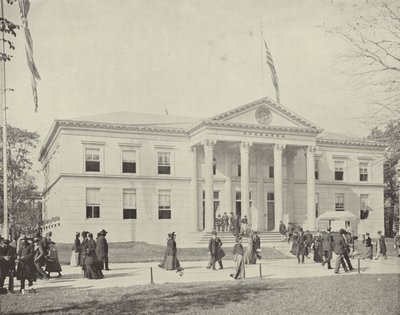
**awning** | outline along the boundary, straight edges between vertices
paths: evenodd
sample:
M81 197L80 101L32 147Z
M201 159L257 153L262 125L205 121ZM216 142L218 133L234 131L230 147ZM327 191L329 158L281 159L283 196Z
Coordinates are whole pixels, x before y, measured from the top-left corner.
M326 220L335 221L347 221L356 220L359 218L351 212L349 211L329 211L324 213L317 218L317 220L323 220L328 221Z

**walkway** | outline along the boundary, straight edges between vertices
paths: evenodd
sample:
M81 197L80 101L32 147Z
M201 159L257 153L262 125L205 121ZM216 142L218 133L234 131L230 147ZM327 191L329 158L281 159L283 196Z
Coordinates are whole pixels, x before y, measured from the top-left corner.
M166 271L157 267L157 263L126 263L110 264L111 271L104 272L106 278L99 280L90 280L81 277L80 268L76 267L63 266L63 276L60 278L52 278L48 281L40 280L35 284L37 291L65 289L73 288L80 289L91 289L115 287L124 287L136 285L143 285L150 284L151 279L150 272L150 268L152 267L154 283L160 284L165 283L180 283L222 281L231 280L229 274L233 266L233 260L223 260L225 269L213 271L205 268L207 261L187 262L180 262L184 268L183 277L174 271ZM321 264L314 263L311 259L307 259L304 264L297 264L296 257L291 259L271 260L261 261L262 271L262 278L268 279L335 276L332 270L328 270L321 267ZM361 275L368 274L400 273L400 258L390 257L386 260L361 260ZM246 266L246 278L259 278L260 271L259 264L255 265ZM352 262L355 270L345 274L341 268L339 276L345 276L357 274L357 261L355 258ZM16 288L19 289L19 282Z

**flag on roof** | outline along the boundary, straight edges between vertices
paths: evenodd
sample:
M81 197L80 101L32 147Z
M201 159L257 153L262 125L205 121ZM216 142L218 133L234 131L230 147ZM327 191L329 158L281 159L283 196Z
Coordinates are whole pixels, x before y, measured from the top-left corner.
M271 53L270 52L266 42L264 38L264 43L266 51L266 62L268 65L271 71L271 78L276 91L276 98L278 103L280 103L279 90L278 79L275 68Z
M30 7L30 0L18 0L19 5L20 9L21 18L25 35L26 42L25 47L27 62L29 68L31 72L31 83L34 102L36 112L38 109L38 102L37 85L37 81L41 79L35 63L33 57L33 43L31 35L28 24L28 20L27 18Z

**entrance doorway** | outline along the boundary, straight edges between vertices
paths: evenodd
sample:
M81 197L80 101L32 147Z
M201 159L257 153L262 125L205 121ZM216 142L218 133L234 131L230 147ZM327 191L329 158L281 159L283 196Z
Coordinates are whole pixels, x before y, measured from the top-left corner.
M241 217L241 193L240 191L236 191L236 204L235 202L236 208L235 206L236 211L236 215L240 215L238 216Z
M274 197L274 193L272 192L268 192L267 195L267 199L266 201L267 205L266 209L267 209L266 213L264 214L265 222L264 220L265 225L264 225L268 231L270 231L274 230L275 226L275 216Z
M220 204L219 191L214 191L213 197L214 201L213 200L214 210L213 225L215 230L215 219L217 215L220 211ZM203 231L205 228L205 191L203 191L203 203L202 201L203 209Z

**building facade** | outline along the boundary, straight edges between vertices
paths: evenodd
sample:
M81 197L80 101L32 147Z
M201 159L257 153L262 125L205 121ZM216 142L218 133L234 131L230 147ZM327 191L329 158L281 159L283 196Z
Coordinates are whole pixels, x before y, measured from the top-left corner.
M280 221L293 223L310 230L325 228L327 224L336 225L350 224L355 233L373 232L384 227L383 172L383 155L385 147L378 143L327 132L267 97L207 119L128 113L116 113L72 120L55 120L40 152L39 160L42 164L45 180L43 199L44 231L51 230L57 242L72 242L76 231L88 230L95 233L103 228L107 230L111 241L143 241L163 244L167 233L174 231L182 236L195 231L209 231L213 229L215 217L226 212L248 217L252 228L259 231L276 231Z

